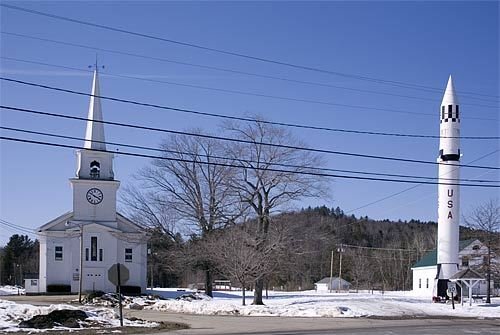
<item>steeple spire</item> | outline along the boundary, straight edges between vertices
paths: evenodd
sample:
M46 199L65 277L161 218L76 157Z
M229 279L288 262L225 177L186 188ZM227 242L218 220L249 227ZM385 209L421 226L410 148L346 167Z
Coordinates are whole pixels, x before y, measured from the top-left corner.
M84 148L89 149L106 150L106 148L103 123L95 121L103 121L100 98L99 99L100 94L99 85L98 74L97 59L96 61L93 79L92 90L89 107Z

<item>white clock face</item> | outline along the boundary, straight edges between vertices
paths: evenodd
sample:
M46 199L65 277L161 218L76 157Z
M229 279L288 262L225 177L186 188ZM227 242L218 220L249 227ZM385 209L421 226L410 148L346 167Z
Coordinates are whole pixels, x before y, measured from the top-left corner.
M86 198L89 203L96 205L103 201L103 195L102 191L97 188L92 188L87 191Z

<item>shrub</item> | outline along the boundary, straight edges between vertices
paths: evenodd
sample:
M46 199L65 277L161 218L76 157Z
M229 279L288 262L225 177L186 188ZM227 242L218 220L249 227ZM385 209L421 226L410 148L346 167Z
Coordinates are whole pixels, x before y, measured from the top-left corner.
M47 285L47 293L71 293L71 285L61 284L50 284L52 285Z
M121 293L124 295L141 295L141 287L139 286L131 286L123 285L125 286L121 286Z

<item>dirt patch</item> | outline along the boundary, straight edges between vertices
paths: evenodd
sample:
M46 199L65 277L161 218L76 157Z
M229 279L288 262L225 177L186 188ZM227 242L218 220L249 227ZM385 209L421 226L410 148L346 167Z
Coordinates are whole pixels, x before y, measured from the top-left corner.
M84 311L78 310L72 310L65 309L61 310L55 310L45 315L37 315L28 320L22 321L19 325L20 328L25 328L48 329L53 328L59 326L71 328L80 328L80 321L87 319L87 315Z

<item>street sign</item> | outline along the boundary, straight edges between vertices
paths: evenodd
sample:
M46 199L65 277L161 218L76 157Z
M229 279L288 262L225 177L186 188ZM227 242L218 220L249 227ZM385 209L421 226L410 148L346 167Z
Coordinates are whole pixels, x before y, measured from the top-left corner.
M122 264L114 264L109 268L108 273L108 280L116 286L125 284L129 279L129 270ZM120 266L120 284L118 281L118 266Z
M129 271L123 264L117 263L111 266L108 271L108 280L112 283L117 287L117 292L119 299L119 306L120 326L123 327L122 299L121 290L121 285L127 282L129 278Z
M454 282L448 282L447 287L448 285L448 292L450 293L451 297L452 304L452 308L455 309L455 303L454 305L455 298L454 296L457 290L456 287L456 283Z

